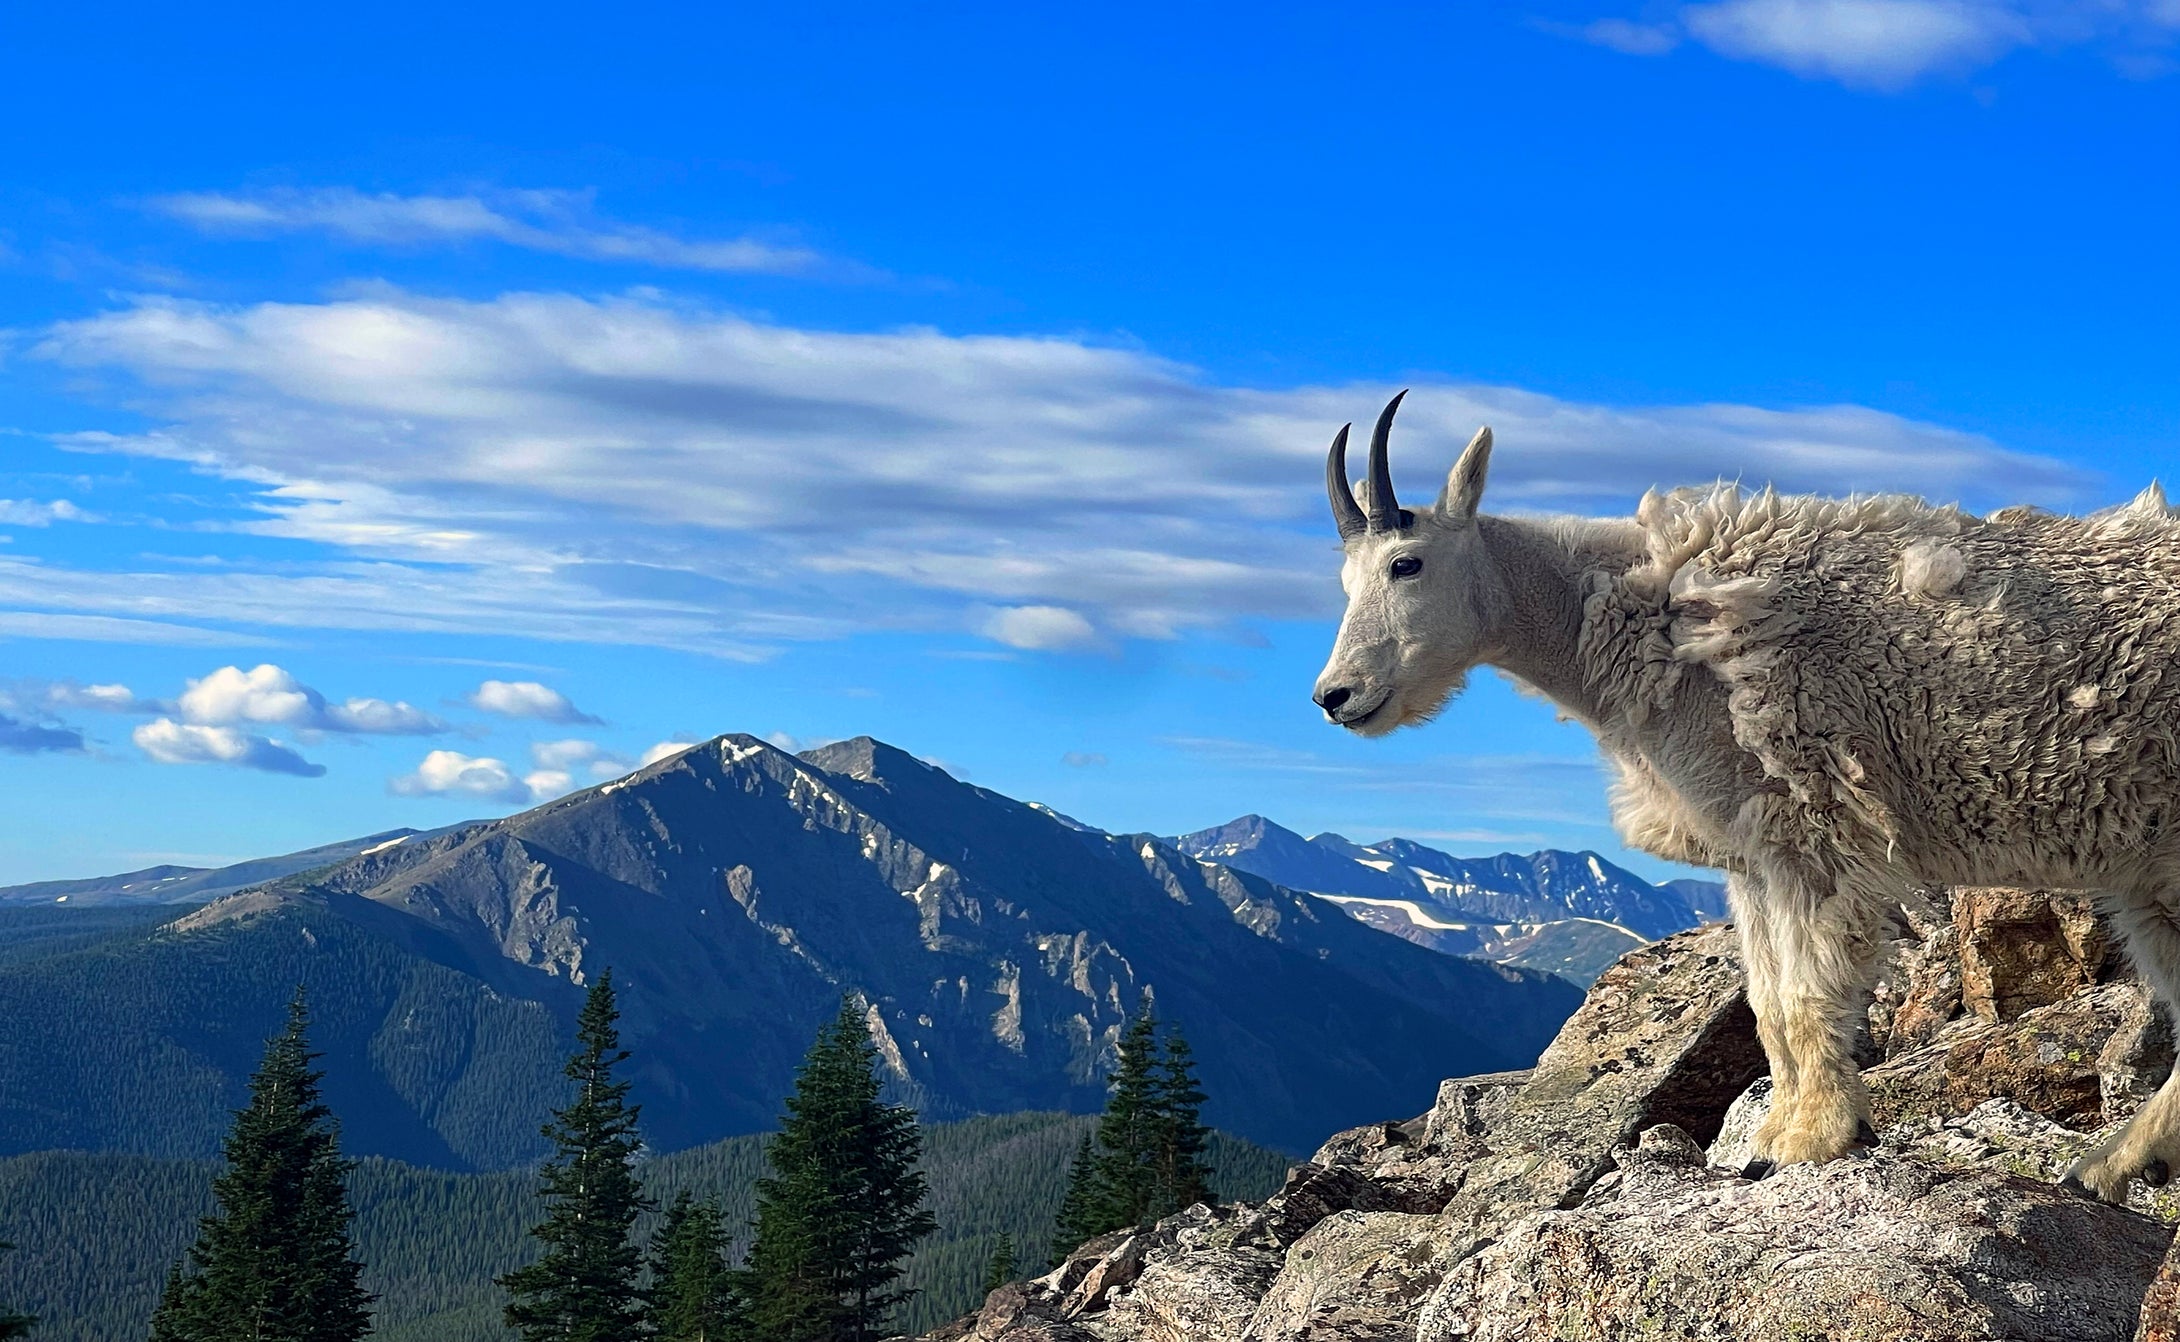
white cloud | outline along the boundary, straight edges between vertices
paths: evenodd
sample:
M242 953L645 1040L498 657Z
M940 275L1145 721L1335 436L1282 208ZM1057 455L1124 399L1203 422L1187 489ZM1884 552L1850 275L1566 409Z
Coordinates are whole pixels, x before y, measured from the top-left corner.
M597 723L598 719L579 710L561 693L539 682L487 679L469 696L467 702L480 710L510 717L533 719L560 724Z
M259 235L289 232L319 232L361 245L415 247L485 241L594 261L702 271L800 273L832 269L815 250L750 238L688 239L655 229L614 223L595 216L588 193L556 191L510 191L462 195L402 195L335 187L234 193L200 192L157 197L150 207L209 233Z
M131 735L136 745L154 762L165 764L215 763L305 777L318 777L325 773L324 767L308 761L289 747L266 738L229 727L182 723L163 717L137 727Z
M32 500L19 500L0 498L0 524L43 528L56 521L91 521L91 516L66 499L43 503Z
M490 757L473 757L456 751L443 749L430 751L414 772L389 780L389 790L400 796L461 795L514 804L529 803L539 794L530 782L518 777L503 761ZM548 785L554 780L545 777L540 783Z
M1691 35L1724 56L1776 65L1798 74L1887 90L1898 89L1935 70L1974 68L2034 39L2029 19L2006 5L1935 0L1726 0L1722 3L1690 6L1681 15Z
M94 709L100 711L123 713L137 711L143 704L127 686L116 683L106 684L76 685L72 683L61 683L50 687L49 697L59 706Z
M701 743L681 740L669 740L656 743L644 751L640 759L638 767L646 767L663 759L680 754Z
M1325 617L1339 606L1320 464L1333 427L1372 414L1393 387L1229 388L1144 353L1049 337L953 337L925 329L856 335L791 328L642 301L517 294L482 303L380 292L334 302L220 307L158 299L50 329L38 353L73 367L121 369L140 380L165 426L137 436L75 435L66 447L185 461L234 482L262 517L247 530L320 546L318 566L98 573L0 557L0 603L93 617L467 633L663 646L737 658L862 630L975 630L1036 646L1089 646L1086 629L1149 639L1256 618ZM1424 499L1479 422L1499 431L1492 500L1498 508L1625 511L1646 486L1731 476L1805 490L1903 489L1978 502L2072 502L2088 494L2084 472L1971 434L1859 407L1611 406L1568 402L1512 388L1423 380L1405 403L1395 472Z
M2107 0L2091 5L2059 0L1718 0L1680 6L1669 19L1651 23L1607 17L1583 26L1550 24L1546 28L1633 55L1659 55L1674 49L1685 35L1725 57L1776 66L1808 78L1830 79L1852 87L1895 92L1933 74L1971 72L2023 47L2052 49L2089 44L2103 48L2118 68L2131 73L2161 73L2180 23L2180 7L2169 0Z
M540 769L571 776L578 771L588 775L592 781L605 781L624 775L641 766L635 761L606 749L596 742L580 739L534 742L529 748L533 763Z
M1070 751L1063 754L1062 763L1070 767L1081 768L1102 767L1108 763L1108 757L1102 752L1092 752Z
M1011 647L1027 650L1067 650L1090 646L1098 640L1095 627L1079 613L1062 607L1034 605L1004 609L994 612L982 625L986 637Z
M336 705L277 665L262 664L246 672L237 666L222 667L202 678L191 680L175 704L179 714L189 722L220 725L242 723L275 724L309 730L351 733L410 735L433 734L447 729L445 723L405 702L353 697Z

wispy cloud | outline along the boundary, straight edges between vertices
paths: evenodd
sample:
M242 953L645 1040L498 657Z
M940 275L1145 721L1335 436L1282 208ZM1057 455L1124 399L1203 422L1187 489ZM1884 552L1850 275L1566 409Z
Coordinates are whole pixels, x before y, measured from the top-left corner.
M41 503L34 500L20 500L0 498L0 525L46 527L57 521L89 521L93 518L66 499Z
M1572 799L1594 795L1604 781L1599 757L1534 754L1496 755L1452 755L1429 759L1370 763L1334 760L1310 751L1230 738L1170 735L1157 743L1214 767L1336 783L1343 794L1373 794L1428 798L1455 814L1491 820L1510 820L1607 829L1607 823Z
M2095 4L2064 3L2060 0L1720 0L1682 5L1653 22L1606 17L1584 25L1550 24L1549 29L1632 55L1659 56L1691 40L1724 57L1775 66L1805 77L1832 80L1853 87L1892 93L1930 76L1975 71L2018 49L2090 46L2101 48L2123 73L2140 76L2165 72L2180 31L2180 9L2167 0L2116 0Z
M44 725L15 717L5 712L0 712L0 751L25 754L40 753L82 753L86 748L82 733L69 728Z
M613 222L597 216L589 192L522 190L449 195L370 194L348 187L173 194L150 199L150 208L209 233L251 235L314 231L359 245L408 248L490 242L593 261L685 270L790 274L851 271L810 248L746 237L715 239L691 238L652 228Z
M53 610L0 610L0 638L8 637L227 648L271 645L271 638L153 620ZM123 610L134 605L126 591L145 575L99 574L0 559L0 603L64 604ZM223 619L218 607L198 600L185 603L188 615L206 619ZM87 601L70 590L86 587L107 589Z
M226 307L153 299L49 330L35 352L60 364L132 374L162 426L136 435L82 434L63 443L79 450L181 460L226 479L258 517L245 530L315 545L326 560L309 567L87 571L0 557L0 604L80 618L461 632L665 646L735 657L865 629L967 631L1034 653L1336 611L1335 567L1319 482L1330 429L1372 411L1392 389L1380 384L1264 389L1222 386L1156 356L1071 339L813 331L642 301L527 294L474 303L383 292L333 302ZM1983 503L2080 500L2091 483L2078 469L1967 433L1859 407L1611 406L1565 401L1513 388L1424 380L1406 402L1395 470L1423 498L1479 422L1500 432L1492 501L1498 508L1625 511L1645 487L1731 476L1807 490L1903 489Z

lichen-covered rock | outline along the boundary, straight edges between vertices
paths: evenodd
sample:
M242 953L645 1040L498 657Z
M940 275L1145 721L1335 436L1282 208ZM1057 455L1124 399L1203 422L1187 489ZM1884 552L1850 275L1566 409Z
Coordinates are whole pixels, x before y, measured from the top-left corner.
M2134 1342L2180 1342L2180 1240L2175 1240L2147 1292L2140 1313Z
M1151 1342L1239 1342L1281 1263L1277 1254L1251 1247L1229 1247L1165 1254L1149 1264L1129 1287L1115 1295L1104 1318L1089 1326L1106 1336Z
M1773 1093L1773 1081L1768 1075L1759 1078L1729 1107L1719 1133L1707 1151L1707 1164L1734 1172L1742 1171L1756 1158L1755 1135L1770 1109Z
M1399 1194L1351 1166L1326 1167L1311 1162L1293 1168L1281 1190L1272 1196L1255 1215L1250 1240L1282 1251L1302 1238L1327 1217L1341 1211L1386 1211L1400 1208Z
M1478 1144L1489 1148L1469 1162L1464 1181L1445 1210L1447 1218L1485 1237L1502 1214L1571 1204L1612 1165L1612 1155L1645 1127L1670 1122L1703 1142L1715 1137L1729 1104L1765 1069L1731 927L1716 926L1685 933L1630 953L1600 977L1583 1004L1543 1054L1529 1079L1497 1106Z
M1048 1302L1029 1284L1013 1282L990 1293L977 1315L925 1336L923 1342L1041 1342L1097 1342L1092 1334L1053 1317Z
M1151 1233L1127 1234L1103 1255L1089 1262L1072 1288L1059 1295L1055 1312L1061 1319L1071 1319L1106 1308L1110 1293L1133 1282L1141 1273L1154 1242Z
M1960 1014L1962 992L1958 938L1947 891L1939 888L1920 892L1904 909L1907 925L1904 936L1889 943L1881 960L1868 1014L1868 1064L1923 1046Z
M2147 1055L2155 1041L2146 991L2136 983L2120 982L2094 987L2002 1022L1969 1015L1947 1027L1932 1043L1864 1071L1875 1122L1880 1128L1912 1119L1965 1113L1988 1098L2007 1098L2038 1114L2070 1126L2093 1130L2107 1121L2103 1060L2107 1047L2124 1034L2119 1052ZM2130 1108L2142 1098L2137 1090L2115 1094ZM2133 1076L2143 1079L2149 1066L2147 1056Z
M1386 1197L1382 1204L1357 1208L1432 1213L1442 1210L1466 1180L1470 1162L1489 1151L1496 1134L1501 1131L1512 1101L1534 1074L1531 1069L1454 1078L1442 1082L1431 1112L1403 1123L1383 1123L1342 1132L1326 1142L1313 1157L1313 1165L1358 1171Z
M1632 953L1604 976L1532 1070L1445 1081L1429 1114L1337 1134L1261 1206L1192 1208L1149 1229L1091 1242L1045 1278L1001 1291L931 1342L1507 1342L1673 1338L1714 1342L2085 1342L2133 1337L2139 1308L2143 1342L2180 1342L2180 1258L2142 1304L2180 1215L2180 1187L2131 1189L2126 1209L2075 1198L2055 1186L2062 1171L2154 1092L2172 1062L2173 1028L2116 960L2084 897L1966 889L1910 907L1910 933L1889 946L1864 1055L1881 1141L1867 1156L1741 1178L1772 1091L1745 1003L1732 930L1705 928Z
M1437 1217L1394 1212L1343 1211L1325 1219L1290 1250L1243 1335L1246 1342L1412 1342L1418 1314L1451 1263Z
M1417 1342L1525 1342L1578 1337L1602 1342L1658 1336L1738 1342L1881 1339L1887 1342L2119 1342L2133 1334L2139 1302L2164 1253L2167 1231L2147 1219L2008 1174L1945 1170L1889 1152L1817 1166L1792 1166L1759 1183L1681 1159L1624 1158L1617 1182L1600 1185L1578 1209L1537 1213L1507 1225L1497 1240L1454 1267L1422 1313Z
M1958 941L1963 1007L1985 1021L2008 1022L2033 1009L2050 1006L2114 976L2120 966L2116 944L2097 916L2089 893L1964 886L1952 890L1952 906Z

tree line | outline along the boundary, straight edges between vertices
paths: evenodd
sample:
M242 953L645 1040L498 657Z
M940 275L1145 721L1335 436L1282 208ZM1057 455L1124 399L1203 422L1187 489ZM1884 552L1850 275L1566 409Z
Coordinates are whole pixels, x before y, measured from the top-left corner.
M901 1286L904 1260L936 1224L926 1208L920 1131L913 1110L883 1103L876 1055L862 1011L851 998L820 1031L798 1074L759 1181L748 1250L737 1265L720 1203L680 1192L645 1245L634 1237L637 1217L656 1208L641 1188L639 1114L616 1070L630 1055L621 1049L611 973L588 989L566 1073L574 1094L543 1128L555 1151L539 1173L538 1259L499 1278L506 1322L525 1342L872 1342L912 1293ZM322 1100L304 999L298 990L285 1028L272 1039L224 1145L213 1214L201 1219L197 1241L170 1272L152 1323L151 1342L350 1342L369 1334L372 1303L353 1244L337 1126ZM1058 1258L1092 1236L1148 1222L1210 1196L1199 1090L1185 1038L1154 1020L1147 1000L1125 1029L1106 1112L1077 1155L1047 1253ZM999 1236L986 1270L986 1289L1014 1280L1021 1268L1012 1236ZM33 1321L0 1308L0 1339L20 1337Z

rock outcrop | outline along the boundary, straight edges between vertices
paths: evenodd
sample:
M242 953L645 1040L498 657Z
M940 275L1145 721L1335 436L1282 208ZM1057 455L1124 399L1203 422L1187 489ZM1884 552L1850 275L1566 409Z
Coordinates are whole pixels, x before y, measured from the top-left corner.
M1753 1181L1739 1173L1770 1098L1730 929L1703 928L1633 952L1607 972L1531 1070L1447 1080L1429 1114L1335 1135L1264 1205L1192 1209L1145 1231L1095 1240L1045 1277L995 1292L979 1315L932 1336L988 1342L1419 1342L1682 1338L1746 1342L2000 1342L2180 1342L2180 1257L2168 1259L2180 1192L2137 1187L2127 1208L2080 1200L2055 1181L2100 1131L2132 1114L2172 1065L2172 1029L2125 969L2083 897L2045 892L1959 889L1918 910L1891 952L1871 1014L1866 1071L1883 1133L1874 1151Z

